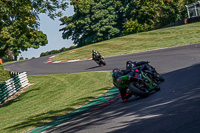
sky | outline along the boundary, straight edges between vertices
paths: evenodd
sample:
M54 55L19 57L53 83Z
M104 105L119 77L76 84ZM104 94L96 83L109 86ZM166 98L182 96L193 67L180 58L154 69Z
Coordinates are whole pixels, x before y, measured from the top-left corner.
M61 22L60 23L59 18L57 18L54 20L50 19L46 14L41 14L40 17L40 30L44 32L43 33L47 35L48 42L49 43L45 45L47 46L40 46L40 48L36 49L31 48L26 51L22 52L19 56L20 57L27 58L31 59L33 57L37 58L41 56L39 55L43 52L54 50L58 50L62 48L62 47L66 47L67 48L73 45L74 45L72 41L73 40L62 39L62 32L59 32L59 29L63 28L65 26L60 26ZM63 12L63 16L72 16L74 13L73 8L74 7L69 5L69 7Z

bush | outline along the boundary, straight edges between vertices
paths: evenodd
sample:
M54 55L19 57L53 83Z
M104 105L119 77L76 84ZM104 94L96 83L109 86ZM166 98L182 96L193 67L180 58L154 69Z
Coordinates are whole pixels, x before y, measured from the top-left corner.
M4 70L4 68L2 64L0 64L0 84L1 84L7 80L11 78L10 73L8 71Z
M137 19L133 21L131 18L129 21L128 19L126 23L123 23L123 26L124 30L122 31L123 35L126 35L136 33L147 31L149 31L154 27L152 27L149 25L145 23L144 24L140 24Z
M24 58L22 57L20 57L19 60L24 60Z

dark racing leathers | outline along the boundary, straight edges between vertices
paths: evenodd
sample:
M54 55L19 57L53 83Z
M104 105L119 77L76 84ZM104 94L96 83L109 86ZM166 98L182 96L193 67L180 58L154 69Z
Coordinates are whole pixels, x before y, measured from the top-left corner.
M140 70L144 70L155 71L155 68L154 68L147 63L149 62L143 61L139 62L135 62L135 65L140 67Z
M132 69L136 69L136 68L140 70L148 72L146 71L148 71L152 73L152 75L154 78L155 80L156 78L157 82L162 82L165 80L161 77L159 77L157 71L156 72L155 68L148 64L150 62L146 61L134 62L129 61L129 62L126 66L126 68L132 70Z
M92 53L92 56L93 60L96 60L101 58L101 56L99 52L97 51L96 51Z
M155 69L147 63L150 63L146 61L141 61L139 62L132 62L128 64L127 64L126 68L129 69L133 69L137 68L141 70L145 70L154 71Z

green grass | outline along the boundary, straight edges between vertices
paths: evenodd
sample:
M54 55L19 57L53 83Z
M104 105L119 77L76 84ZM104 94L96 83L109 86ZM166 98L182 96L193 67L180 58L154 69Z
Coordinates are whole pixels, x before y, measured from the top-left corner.
M67 113L79 107L94 98L105 92L113 86L111 77L109 72L87 72L83 73L65 74L52 75L28 76L30 82L35 84L31 86L23 93L17 98L0 107L0 133L18 133L25 132L33 128L51 120L57 117Z
M7 80L11 78L11 77L8 71L4 70L4 68L2 64L0 64L0 84L1 84Z
M98 51L105 57L124 54L150 50L169 47L184 45L188 44L199 43L200 41L200 22L197 23L187 24L185 25L167 28L160 29L152 31L139 33L137 34L133 34L104 41L79 48L64 52L56 55L53 59L58 61L63 60L78 59L91 58L93 48L94 49Z
M6 62L4 63L3 61L3 65L9 64L17 62L25 61L27 60L16 60L18 61L13 61Z

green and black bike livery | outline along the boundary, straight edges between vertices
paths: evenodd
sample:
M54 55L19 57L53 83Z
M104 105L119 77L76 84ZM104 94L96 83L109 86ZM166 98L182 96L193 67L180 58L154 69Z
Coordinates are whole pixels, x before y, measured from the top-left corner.
M131 70L133 71L123 76L117 77L117 78L112 80L115 80L114 85L119 87L122 88L128 88L130 92L134 95L143 97L147 97L151 91L156 90L154 91L159 91L160 89L160 88L157 83L155 83L152 79L148 77L148 73L146 73L140 70L136 69L135 70ZM113 75L112 77L114 78Z

